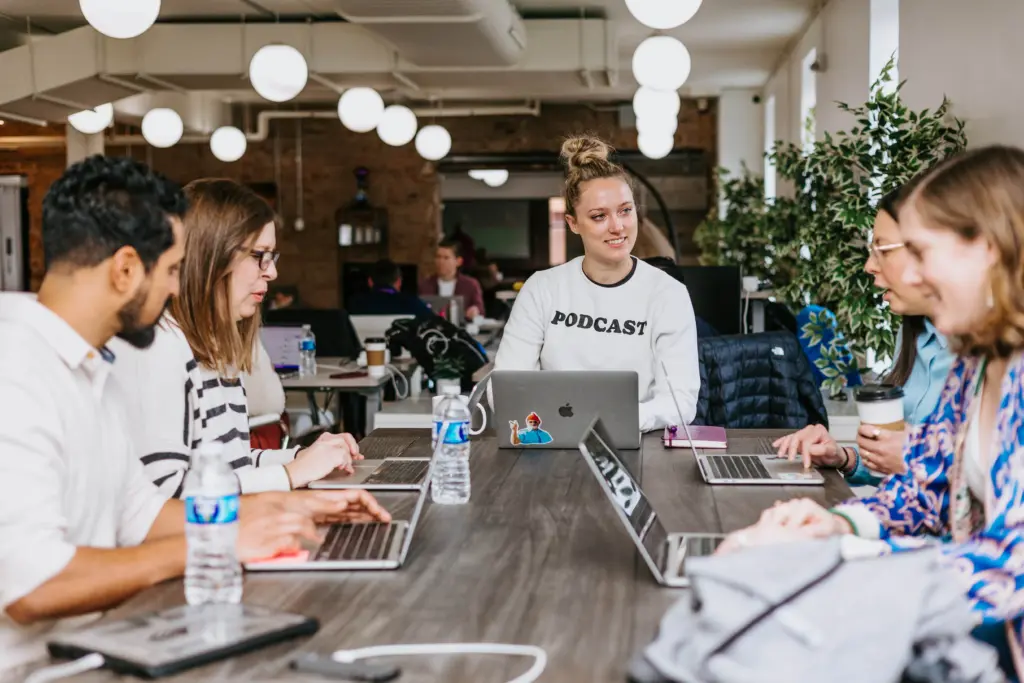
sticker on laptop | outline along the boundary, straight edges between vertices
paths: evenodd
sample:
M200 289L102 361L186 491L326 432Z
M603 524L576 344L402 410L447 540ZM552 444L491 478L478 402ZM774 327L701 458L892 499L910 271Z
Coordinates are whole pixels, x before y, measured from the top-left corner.
M812 471L810 472L797 472L777 473L776 478L783 480L791 480L796 481L813 479L816 474Z
M534 412L530 412L525 419L526 428L520 429L518 421L513 420L509 422L510 430L510 441L512 446L520 446L543 445L551 443L553 439L550 433L541 428L542 420L538 413Z

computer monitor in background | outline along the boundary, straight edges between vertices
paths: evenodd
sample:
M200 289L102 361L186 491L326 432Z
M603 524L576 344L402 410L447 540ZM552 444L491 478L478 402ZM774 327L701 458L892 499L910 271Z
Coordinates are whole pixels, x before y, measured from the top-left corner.
M352 297L369 289L368 281L372 274L375 263L371 262L342 263L341 283L342 295L342 308L347 310ZM417 265L399 264L402 276L402 292L412 296L418 296L418 269Z
M695 315L706 320L720 335L733 335L742 333L742 288L739 268L734 266L677 266L690 295Z

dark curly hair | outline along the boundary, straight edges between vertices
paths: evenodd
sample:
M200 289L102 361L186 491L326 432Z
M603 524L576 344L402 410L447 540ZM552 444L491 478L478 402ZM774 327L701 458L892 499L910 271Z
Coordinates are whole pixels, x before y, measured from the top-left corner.
M43 241L46 269L61 264L77 267L92 267L109 258L122 247L130 246L136 250L147 271L153 266L161 255L173 245L174 237L168 216L183 217L187 209L187 201L181 187L141 163L126 157L108 157L96 155L73 165L50 187L43 201Z

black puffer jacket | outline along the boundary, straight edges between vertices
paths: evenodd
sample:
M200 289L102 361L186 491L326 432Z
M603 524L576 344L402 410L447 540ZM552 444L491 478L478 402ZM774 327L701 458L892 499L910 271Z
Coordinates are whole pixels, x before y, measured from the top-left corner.
M828 427L827 415L821 393L815 383L810 365L796 337L786 331L702 339L698 343L701 384L695 424L720 426L728 428L765 428L798 429L810 424L821 424Z

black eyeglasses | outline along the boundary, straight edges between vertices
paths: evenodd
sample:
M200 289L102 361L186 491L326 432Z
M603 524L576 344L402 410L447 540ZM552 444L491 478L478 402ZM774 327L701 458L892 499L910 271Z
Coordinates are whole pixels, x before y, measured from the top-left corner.
M270 266L272 264L276 265L280 257L280 252L276 251L262 250L250 250L250 254L258 263L261 271L266 271Z

